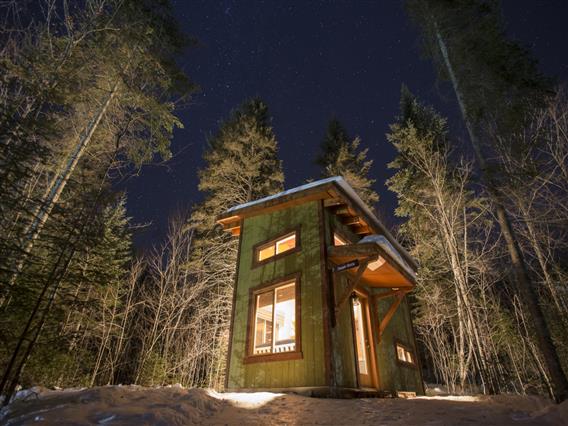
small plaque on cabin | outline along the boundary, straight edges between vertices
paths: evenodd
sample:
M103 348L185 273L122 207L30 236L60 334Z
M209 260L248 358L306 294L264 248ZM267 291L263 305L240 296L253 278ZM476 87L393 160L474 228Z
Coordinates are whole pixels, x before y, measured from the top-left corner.
M344 263L333 267L333 272L339 272L359 266L359 262L356 258L355 260Z

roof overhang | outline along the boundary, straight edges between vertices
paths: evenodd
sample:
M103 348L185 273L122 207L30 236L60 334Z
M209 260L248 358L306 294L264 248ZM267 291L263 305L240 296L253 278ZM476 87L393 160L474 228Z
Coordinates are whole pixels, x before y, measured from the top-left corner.
M351 228L353 232L363 237L367 235L376 234L384 235L385 237L413 270L417 269L417 263L396 240L342 177L333 177L314 182L257 200L237 206L231 208L217 218L217 222L226 230L236 236L240 234L241 221L247 218L296 206L312 201L323 200L324 206L332 210L341 218L342 222Z
M412 270L388 251L382 247L374 243L368 242L345 245L328 247L328 259L335 265L340 265L355 261L357 266L367 261L367 266L362 273L360 278L363 283L369 287L386 288L405 288L412 289L415 285L415 276ZM357 274L357 268L350 268L343 272L355 277Z

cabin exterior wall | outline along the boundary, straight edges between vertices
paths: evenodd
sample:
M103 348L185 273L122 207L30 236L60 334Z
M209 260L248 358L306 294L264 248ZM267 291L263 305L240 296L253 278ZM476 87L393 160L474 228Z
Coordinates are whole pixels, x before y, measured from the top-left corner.
M228 390L306 388L315 388L335 386L339 388L358 388L351 302L347 301L335 318L335 327L331 327L335 300L341 296L348 285L347 275L331 273L325 259L326 248L333 245L333 231L354 244L360 239L349 227L342 224L341 219L323 206L323 201L308 201L288 208L244 218L241 223L239 254L234 301L226 386ZM251 289L292 275L297 273L300 281L301 359L295 359L247 362L247 333L253 324L249 324L250 295ZM392 392L407 391L422 394L423 390L409 307L405 297L379 340L378 325L392 303L393 298L386 298L370 304L373 329L369 331L374 337L379 390ZM299 229L300 249L279 258L260 264L253 263L254 246L284 233L292 229ZM413 350L417 365L413 367L398 361L395 346L397 339ZM371 297L387 289L371 289L364 287Z
M412 349L416 358L418 354L416 350L410 310L406 296L379 340L378 335L378 325L392 303L393 298L381 299L371 305L374 329L369 331L374 336L379 389L387 392L407 391L419 394L423 393L422 381L417 357L415 367L400 363L397 359L395 347L395 341L400 341ZM332 330L333 336L333 350L336 384L342 387L357 387L357 379L355 365L355 352L353 340L353 328L351 312L351 305L343 306L337 317L337 327ZM340 218L330 212L326 212L326 225L328 229L326 233L326 243L331 246L334 231L352 243L356 243L360 238L341 223ZM347 286L349 281L344 277L340 277L338 283L334 284L337 299ZM389 290L365 288L372 295Z
M281 388L326 386L324 350L324 328L322 310L322 290L320 225L318 212L319 202L313 201L284 210L263 214L245 219L242 223L238 275L236 282L236 289L227 385L228 389ZM302 359L245 363L248 326L249 298L250 289L260 285L299 272L300 280L300 297L301 341ZM280 233L296 227L300 229L300 250L264 264L253 267L253 245L276 236Z
M352 317L348 301L336 316L336 326L331 329L332 337L332 345L331 356L333 357L334 377L335 385L339 387L357 388L357 375L355 363L355 349L353 337ZM327 247L333 245L333 233L336 232L351 242L356 242L359 238L342 224L337 216L326 210L325 215L326 227L325 238ZM344 276L332 276L335 299L338 299L348 285L348 279Z
M383 333L380 340L376 345L377 360L380 373L380 384L381 390L393 392L402 391L416 392L418 394L423 394L423 386L420 371L420 365L414 339L414 334L412 326L410 309L406 297L405 297ZM397 340L412 349L415 359L415 365L413 366L398 361L395 346ZM387 298L385 299L379 299L376 305L376 315L380 320L388 310L393 298ZM385 290L375 291L377 293Z

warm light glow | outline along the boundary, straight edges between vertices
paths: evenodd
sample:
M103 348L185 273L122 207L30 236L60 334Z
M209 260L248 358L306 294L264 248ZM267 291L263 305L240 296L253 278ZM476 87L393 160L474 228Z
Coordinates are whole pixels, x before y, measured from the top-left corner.
M284 396L284 394L280 393L263 392L243 393L232 392L224 393L218 393L214 391L210 391L211 396L223 400L229 401L233 406L250 409L255 409L261 407L279 397Z
M296 294L295 296L296 285L295 281L275 288L271 290L257 295L255 301L254 355L287 352L296 350L295 338ZM275 324L274 333L273 332L273 324Z
M340 237L338 234L334 233L333 235L334 241L334 246L339 246L346 245L348 244L346 240Z
M384 258L379 256L380 257L376 260L372 262L368 263L367 267L372 271L374 271L381 267L386 262Z
M283 237L270 242L257 249L257 261L262 261L270 258L278 254L280 254L293 249L296 247L296 232Z
M292 249L295 248L296 244L296 235L294 234L290 236L282 239L276 242L276 254L280 254L281 253Z
M399 344L396 344L397 358L401 361L409 363L414 364L414 359L412 353L406 349L406 348Z
M360 374L368 374L366 350L364 331L363 324L362 306L358 299L355 299L353 305L353 315L355 326L355 334L356 338L357 354Z
M275 255L275 247L276 246L273 245L269 246L259 250L258 256L258 260L261 261L269 258Z

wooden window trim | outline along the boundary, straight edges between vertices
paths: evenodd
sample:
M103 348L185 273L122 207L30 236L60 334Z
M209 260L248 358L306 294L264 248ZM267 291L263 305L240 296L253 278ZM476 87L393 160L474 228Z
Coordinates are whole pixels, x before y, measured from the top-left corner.
M246 364L262 362L280 361L300 359L303 359L301 340L301 273L297 272L259 285L249 289L249 305L248 320L246 333L246 355L243 361ZM296 322L295 331L295 340L296 350L287 352L255 355L253 346L254 344L254 337L253 337L255 321L255 299L258 294L272 290L285 284L291 281L295 281L295 318Z
M297 227L287 229L283 232L279 232L276 236L272 237L258 243L253 246L253 250L252 269L256 268L258 267L277 260L297 252L301 250L301 225L295 226ZM295 233L296 237L296 244L294 248L286 251L282 253L277 254L261 261L258 261L258 254L261 247L266 245L272 242L277 243L275 242L293 233Z
M398 365L405 367L414 369L418 369L416 362L417 358L416 357L415 351L411 349L411 347L399 339L394 337L394 341L393 348L394 346L395 357ZM412 355L414 362L411 363L403 360L399 359L398 355L397 346L400 346L410 353Z

